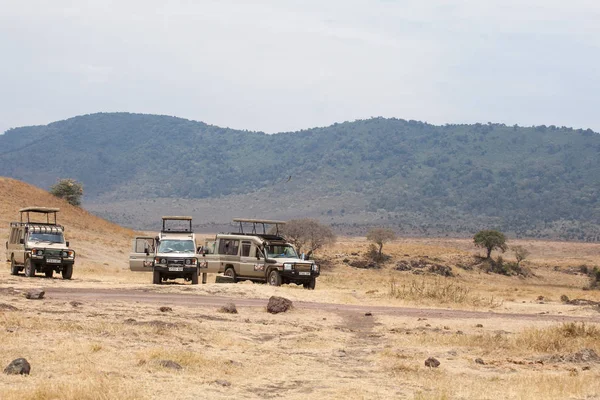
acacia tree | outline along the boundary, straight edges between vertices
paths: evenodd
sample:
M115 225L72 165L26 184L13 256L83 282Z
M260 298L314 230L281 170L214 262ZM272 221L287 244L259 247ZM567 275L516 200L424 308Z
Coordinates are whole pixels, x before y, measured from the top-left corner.
M508 245L506 243L506 238L504 234L498 231L494 230L482 230L475 234L474 239L474 243L476 247L486 248L487 252L487 259L491 258L491 252L496 249L502 252L504 252L508 249Z
M516 246L512 246L512 249L515 254L515 257L517 261L517 265L521 265L519 264L528 257L530 253L530 251L522 246L518 245L514 245Z
M305 219L295 219L287 221L285 225L279 227L280 232L296 249L300 253L305 252L309 258L312 253L322 247L336 242L336 237L331 228L313 219L303 218Z
M373 242L379 246L378 251L378 256L381 260L382 254L382 249L384 244L395 239L396 235L394 231L388 228L372 228L367 234L366 239Z
M83 195L83 184L73 179L59 179L57 183L51 187L49 192L56 197L64 199L72 205L77 206L81 205L81 198Z

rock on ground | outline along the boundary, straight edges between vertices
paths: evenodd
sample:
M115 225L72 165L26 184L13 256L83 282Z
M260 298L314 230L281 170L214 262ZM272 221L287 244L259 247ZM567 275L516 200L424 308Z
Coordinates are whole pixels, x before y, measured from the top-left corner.
M181 365L171 360L159 360L158 363L162 367L171 369L180 370L182 369Z
M274 314L278 313L287 312L291 308L293 303L288 299L282 297L276 296L272 296L269 300L267 307L267 311Z
M220 312L224 313L237 314L238 312L236 307L234 303L227 303L218 310Z
M425 361L424 363L426 367L435 368L439 367L440 363L438 360L432 357L431 357L426 360Z
M45 293L45 291L41 289L34 289L30 290L25 293L25 297L28 299L41 299L44 297Z
M29 375L30 373L31 367L29 363L25 358L19 358L12 361L4 370L4 374L15 375Z

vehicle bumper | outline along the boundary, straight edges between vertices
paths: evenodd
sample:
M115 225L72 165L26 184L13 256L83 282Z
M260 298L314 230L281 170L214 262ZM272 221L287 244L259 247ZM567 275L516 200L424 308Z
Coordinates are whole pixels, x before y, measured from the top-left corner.
M65 266L74 265L74 259L61 259L60 262L52 262L45 258L33 258L32 256L31 261L34 265L36 269L45 269L49 268L56 269L60 269Z
M198 271L198 268L195 266L175 267L161 266L154 266L154 271L160 272L162 276L167 277L185 277L189 276ZM174 268L181 268L181 270L174 270Z
M302 274L303 271L299 271L293 270L292 271L286 270L282 270L284 271L280 271L281 277L288 280L302 282L309 281L314 278L319 277L320 273L312 271L310 271L310 274L306 275L307 274Z

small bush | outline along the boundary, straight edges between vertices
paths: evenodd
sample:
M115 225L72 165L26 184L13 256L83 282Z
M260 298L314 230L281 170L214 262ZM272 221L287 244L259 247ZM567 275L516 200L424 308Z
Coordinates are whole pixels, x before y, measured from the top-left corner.
M56 197L64 199L72 205L77 206L81 206L81 198L83 195L83 184L80 183L73 179L60 179L56 184L51 187L49 192Z

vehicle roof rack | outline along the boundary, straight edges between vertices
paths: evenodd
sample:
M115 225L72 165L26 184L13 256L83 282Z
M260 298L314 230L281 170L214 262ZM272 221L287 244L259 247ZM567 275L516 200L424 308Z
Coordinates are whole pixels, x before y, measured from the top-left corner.
M21 224L25 223L29 224L33 222L30 221L30 213L34 213L45 214L47 219L46 224L51 225L49 224L56 225L56 214L61 210L58 208L53 208L32 206L30 207L26 207L19 210L20 216L20 220ZM54 215L54 222L50 222L50 214ZM24 213L26 217L26 223L24 220ZM37 222L37 224L42 224L44 223Z
M252 219L238 218L234 218L233 221L239 223L239 234L245 234L243 228L244 223L252 224L252 230L250 234L255 235L259 235L257 231L257 225L262 225L263 233L259 236L263 237L267 235L266 230L266 225L275 225L276 229L275 235L268 235L271 236L275 236L279 238L279 225L284 225L287 223L284 221L272 220Z
M161 233L193 233L192 224L192 216L162 216L162 226ZM179 221L188 221L189 223L188 227L183 227L167 228L166 223L168 221L174 221L172 220Z

